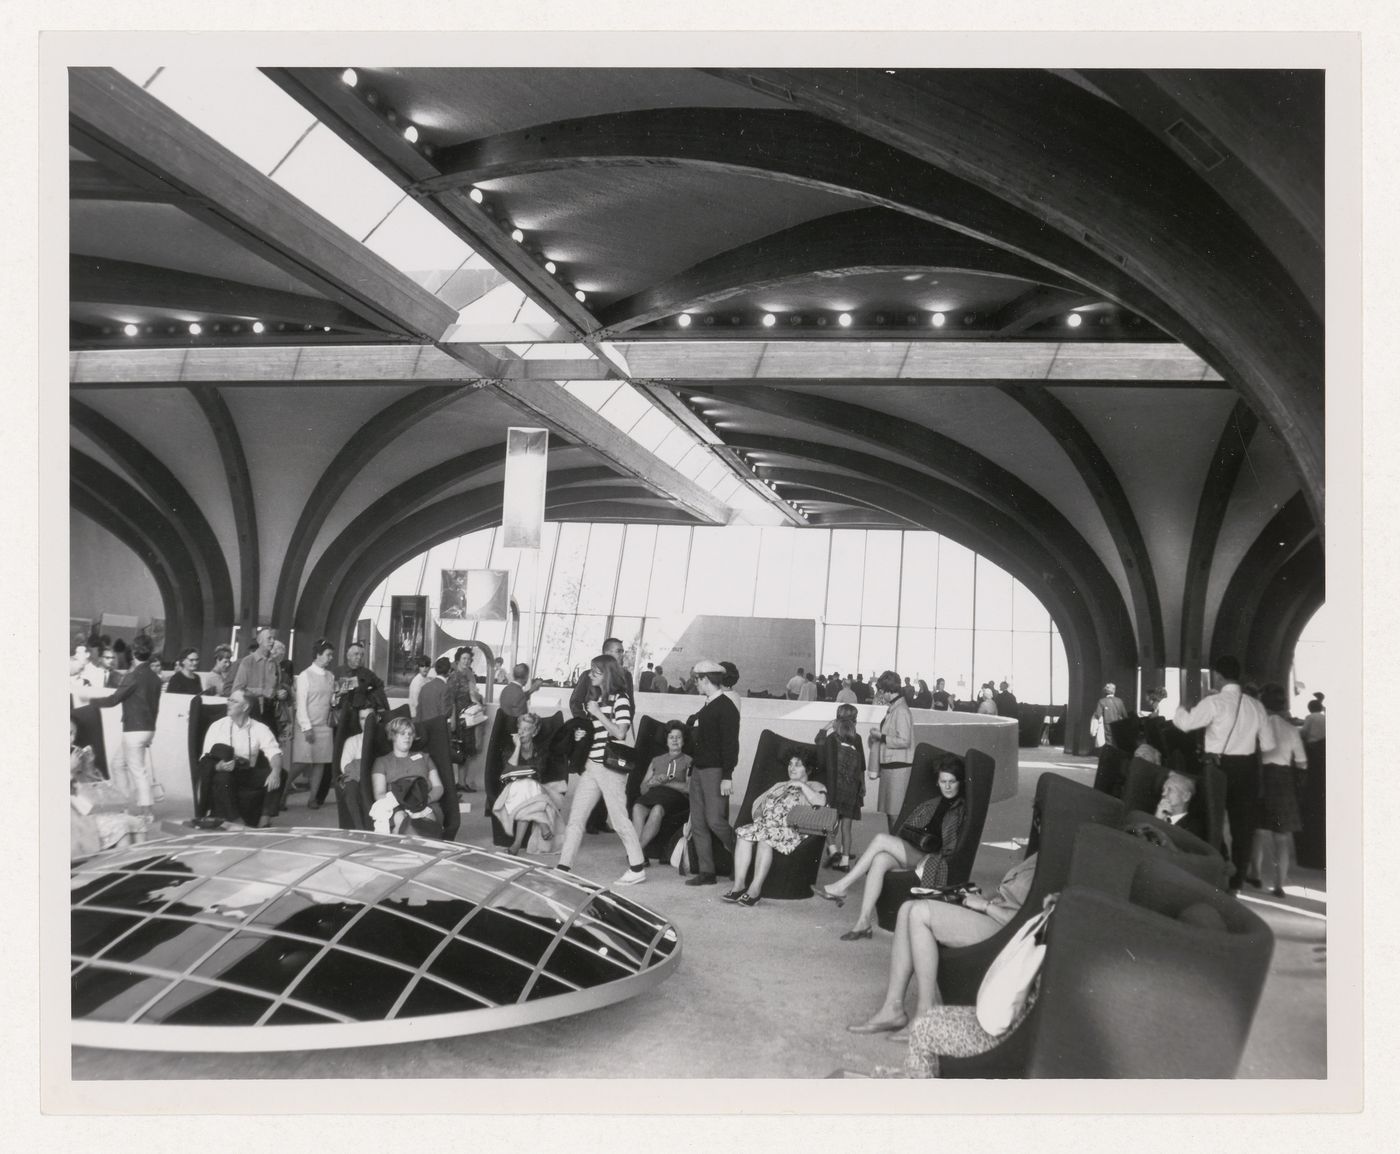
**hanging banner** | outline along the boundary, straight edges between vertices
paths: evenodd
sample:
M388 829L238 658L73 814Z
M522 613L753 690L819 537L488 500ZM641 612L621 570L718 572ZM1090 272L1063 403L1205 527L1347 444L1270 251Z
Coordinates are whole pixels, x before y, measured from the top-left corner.
M507 451L504 478L504 496L502 516L503 544L505 548L539 548L544 517L548 443L548 430L541 428L510 427L507 433Z

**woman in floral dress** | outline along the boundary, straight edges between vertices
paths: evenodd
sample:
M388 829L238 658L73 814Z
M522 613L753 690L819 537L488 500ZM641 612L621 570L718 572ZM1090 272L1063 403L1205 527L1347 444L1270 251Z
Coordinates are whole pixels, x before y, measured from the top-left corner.
M763 884L770 869L775 851L787 855L797 848L805 836L785 823L789 812L798 804L825 805L826 786L809 780L815 765L815 755L795 755L788 760L788 781L777 783L755 799L752 808L752 822L736 829L734 888L722 896L723 900L750 907L759 903ZM753 880L745 886L751 864L753 868Z

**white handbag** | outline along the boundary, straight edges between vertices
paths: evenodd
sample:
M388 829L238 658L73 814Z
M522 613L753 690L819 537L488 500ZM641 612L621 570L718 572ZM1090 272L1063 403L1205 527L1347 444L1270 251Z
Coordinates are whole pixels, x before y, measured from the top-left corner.
M1053 907L1053 896L1043 911L1029 918L1018 930L993 961L982 981L976 1000L976 1014L979 1025L990 1035L999 1036L1007 1032L1026 1004L1031 988L1042 966L1046 947L1041 939Z

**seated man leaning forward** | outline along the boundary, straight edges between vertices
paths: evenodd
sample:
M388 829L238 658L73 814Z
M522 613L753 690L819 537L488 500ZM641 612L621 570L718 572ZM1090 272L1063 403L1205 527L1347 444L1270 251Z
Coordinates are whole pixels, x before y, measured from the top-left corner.
M200 762L199 795L196 800L198 817L212 816L223 820L229 828L247 828L245 819L252 816L259 825L269 825L269 820L262 812L266 791L276 789L281 780L282 752L275 736L267 726L251 717L252 697L242 688L232 690L228 697L227 716L214 720L206 733ZM242 806L238 804L240 796L245 800Z
M865 1022L847 1026L850 1032L864 1034L904 1030L910 1019L903 1008L911 978L916 984L915 1016L922 1015L940 1002L937 984L940 947L968 946L988 939L1014 918L1030 894L1038 855L1032 855L1017 863L1004 877L995 896L987 898L975 893L960 895L960 902L916 897L901 905L896 925L886 991L878 1011Z
M1191 804L1196 791L1195 781L1185 775L1172 771L1167 776L1163 784L1161 798L1154 815L1158 819L1179 827L1204 840L1207 830L1200 814L1192 811Z

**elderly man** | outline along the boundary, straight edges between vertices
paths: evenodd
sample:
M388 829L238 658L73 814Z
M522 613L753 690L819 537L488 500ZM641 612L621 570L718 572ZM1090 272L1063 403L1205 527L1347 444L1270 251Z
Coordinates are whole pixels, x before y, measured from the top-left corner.
M1230 855L1235 871L1229 882L1230 891L1238 893L1248 870L1257 818L1259 785L1259 752L1269 753L1275 746L1267 713L1258 700L1242 693L1239 659L1229 655L1216 658L1211 667L1213 691L1192 708L1179 707L1174 718L1175 727L1186 732L1204 729L1205 764L1219 766L1226 774L1226 807L1230 841Z
M277 701L287 698L287 689L281 685L281 669L273 651L277 638L277 630L264 626L257 631L255 648L240 661L234 676L232 690L245 690L255 717L268 725L274 725Z
M269 818L263 813L266 794L278 790L282 772L282 752L271 729L251 716L253 697L241 687L229 695L227 715L213 722L206 733L199 765L200 775L196 811L198 817L215 816L234 828L269 824Z
M1168 773L1163 785L1161 798L1154 814L1156 818L1183 829L1203 839L1207 836L1206 824L1199 812L1192 812L1191 804L1196 792L1195 781L1183 774L1173 771Z

